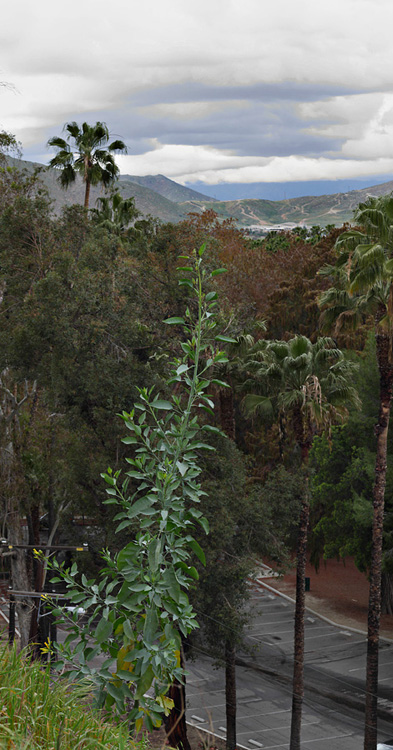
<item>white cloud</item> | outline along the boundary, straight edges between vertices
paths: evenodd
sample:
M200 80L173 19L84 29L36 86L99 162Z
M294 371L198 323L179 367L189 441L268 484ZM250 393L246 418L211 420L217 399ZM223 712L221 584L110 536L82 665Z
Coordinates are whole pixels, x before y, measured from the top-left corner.
M134 156L118 156L117 161L123 173L134 175L163 174L182 183L200 181L210 184L238 182L276 182L344 179L393 172L393 156L380 158L373 160L359 159L355 160L345 159L314 158L297 156L281 157L268 157L238 156L230 152L202 146L164 145L154 143L155 148L147 153Z
M338 137L342 139L342 146L337 155L351 159L372 160L388 157L392 153L393 133L393 94L381 93L366 94L332 98L327 101L321 101L299 105L300 114L306 119L317 119L323 123L306 129L309 134L331 137Z

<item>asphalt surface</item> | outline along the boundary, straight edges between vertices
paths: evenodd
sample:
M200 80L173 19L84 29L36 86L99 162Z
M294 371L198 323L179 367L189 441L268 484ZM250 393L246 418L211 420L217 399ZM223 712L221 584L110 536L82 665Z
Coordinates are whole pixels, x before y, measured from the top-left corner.
M255 750L259 748L289 748L294 610L294 605L285 599L255 585L249 603L251 617L246 636L246 649L238 654L237 679L237 747ZM328 623L314 615L306 615L305 634L305 681L306 685L302 726L302 747L312 750L360 750L363 746L364 725L363 716L365 678L366 636ZM225 678L223 669L214 669L212 661L206 653L200 652L196 661L187 663L187 720L203 732L210 732L221 738L225 739ZM393 644L381 640L380 657L379 742L393 736Z

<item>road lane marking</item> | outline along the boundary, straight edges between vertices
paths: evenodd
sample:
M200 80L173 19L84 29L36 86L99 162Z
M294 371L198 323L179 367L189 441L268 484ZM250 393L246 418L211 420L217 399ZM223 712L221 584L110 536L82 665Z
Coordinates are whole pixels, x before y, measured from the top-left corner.
M263 632L251 633L246 633L249 637L253 637L266 635L270 635L270 633L265 631L261 631ZM292 629L288 630L277 631L277 630L273 631L274 634L282 633L293 632L293 627L292 625ZM312 630L325 628L329 628L331 626L326 625L322 625L320 626L315 626ZM307 630L306 632L306 638L308 635ZM273 623L265 623L268 624L275 624Z
M288 713L292 710L290 709L283 709L279 711L270 712L261 714L260 712L251 715L249 714L242 716L239 715L238 718L240 720L265 716L265 717L274 715L282 713Z
M284 729L290 729L290 725L288 725L283 727L283 726L271 728L258 729L251 732L249 730L245 732L238 732L237 735L239 736L247 734L251 734L267 732L274 732L281 731ZM316 721L308 722L302 722L302 727L315 725L320 724L320 720L318 718Z
M335 739L340 739L345 737L349 737L351 736L356 737L355 733L350 733L328 737L323 738L319 738L311 740L302 741L302 745L312 742L318 742ZM272 750L278 748L289 748L289 739L288 742L278 745L264 746L264 750Z

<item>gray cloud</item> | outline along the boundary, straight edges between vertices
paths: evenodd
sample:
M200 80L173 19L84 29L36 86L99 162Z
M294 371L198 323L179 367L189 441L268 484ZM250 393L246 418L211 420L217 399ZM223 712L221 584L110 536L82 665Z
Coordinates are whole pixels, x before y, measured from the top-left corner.
M324 179L385 172L390 169L389 152L393 134L393 102L390 97L393 73L393 49L391 43L393 5L390 0L331 0L325 5L306 0L277 0L268 7L260 0L199 0L195 5L181 0L149 0L137 5L126 0L112 0L109 8L102 0L68 0L66 9L47 1L16 0L2 9L2 79L14 82L21 95L0 91L0 125L20 137L30 158L49 159L44 145L51 135L60 132L64 121L106 120L113 134L120 134L127 142L133 159L119 160L122 169L164 171L180 179L200 179L212 184L221 180L241 182L311 179L317 173Z

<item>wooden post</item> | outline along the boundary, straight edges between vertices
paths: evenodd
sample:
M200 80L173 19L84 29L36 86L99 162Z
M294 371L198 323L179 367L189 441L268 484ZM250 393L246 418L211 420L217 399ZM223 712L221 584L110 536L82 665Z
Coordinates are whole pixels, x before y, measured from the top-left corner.
M11 645L14 642L15 636L15 598L10 594L9 605L9 619L8 636L8 640Z

